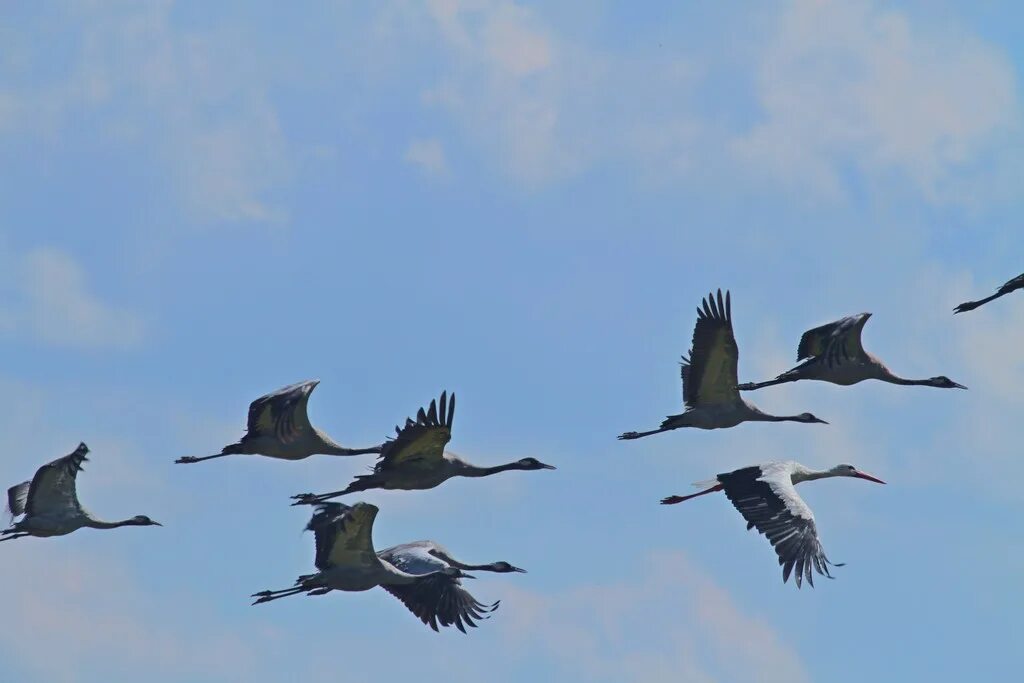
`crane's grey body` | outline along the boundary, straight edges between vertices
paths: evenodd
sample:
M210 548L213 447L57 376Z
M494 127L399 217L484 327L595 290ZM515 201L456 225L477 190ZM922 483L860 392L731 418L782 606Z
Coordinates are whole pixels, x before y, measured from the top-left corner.
M967 312L1014 291L1024 289L1024 274L1022 274L1008 281L999 288L996 293L980 300L961 303L954 309L954 313L958 313Z
M221 453L204 457L187 456L176 460L180 464L189 464L233 454L255 454L285 460L300 460L316 454L335 455L355 455L380 452L381 446L356 449L342 447L326 434L313 426L309 421L307 408L310 395L320 380L309 380L287 386L258 398L250 404L247 422L247 432L239 442L224 447Z
M450 440L455 406L454 393L449 402L446 391L441 393L439 410L437 401L432 400L428 410L420 408L415 421L408 417L404 426L396 428L396 437L383 445L379 458L370 475L360 475L344 490L321 494L306 493L293 496L297 501L294 505L315 504L349 493L371 489L402 490L420 490L433 488L454 477L481 477L510 470L556 469L533 458L525 458L511 463L490 467L476 466L443 449Z
M430 574L418 575L402 571L379 557L372 546L372 526L379 509L375 505L361 502L351 506L335 503L326 503L318 506L306 528L315 532L317 574L300 576L292 588L273 591L269 590L254 594L257 604L301 593L321 595L334 590L357 592L369 590L379 585L408 584L421 580ZM454 574L458 570L447 570Z
M412 574L423 575L434 574L431 578L412 585L386 585L385 589L404 603L407 608L425 624L437 631L439 623L443 626L455 625L460 631L465 632L464 624L475 628L474 619L484 619L499 606L500 600L488 605L481 603L462 587L460 577L443 573L450 568L462 571L474 570L504 573L525 571L502 561L479 565L470 565L455 559L447 549L432 541L418 541L392 547L378 553L379 557L401 570ZM461 578L474 578L464 573Z
M9 540L26 536L47 537L66 535L82 528L110 529L125 526L139 526L160 525L143 515L116 522L101 521L82 506L77 497L76 480L89 449L81 442L74 452L44 465L38 469L32 480L21 483L8 489L8 509L13 518L24 514L24 518L0 533L4 536L1 540Z
M861 313L809 330L802 335L798 348L797 360L804 362L771 380L758 383L746 383L738 386L738 390L752 390L783 383L804 380L817 380L844 386L853 385L865 380L873 379L901 385L919 385L943 388L967 388L943 376L917 380L903 378L896 375L879 359L865 350L861 340L863 329L871 313Z
M791 416L776 416L765 413L741 397L737 389L738 348L733 332L731 316L731 297L727 291L723 302L722 292L718 290L717 301L712 293L702 301L703 308L699 308L689 357L684 356L681 368L685 413L666 417L658 429L642 432L631 431L620 434L619 439L629 440L679 428L717 429L734 427L742 423L751 421L821 423L826 422L809 413Z
M795 485L801 482L840 476L860 478L878 483L885 482L845 464L821 471L811 469L795 461L765 463L717 475L714 480L694 484L703 490L698 493L682 496L671 496L661 500L662 504L675 504L716 491L723 491L747 522L747 529L756 528L760 534L765 535L775 550L786 582L793 572L798 589L805 579L813 588L813 571L832 579L828 566L843 566L829 561L820 542L813 513L796 491Z

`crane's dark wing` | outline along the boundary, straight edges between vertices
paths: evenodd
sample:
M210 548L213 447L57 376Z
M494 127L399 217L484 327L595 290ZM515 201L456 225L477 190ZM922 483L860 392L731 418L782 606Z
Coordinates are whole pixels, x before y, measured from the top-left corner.
M823 358L831 365L837 365L864 353L860 335L871 314L863 313L856 315L848 316L834 322L809 330L802 335L798 348L797 361L812 358L818 359Z
M83 469L82 463L87 460L88 447L81 442L73 453L57 459L39 468L30 483L22 510L29 516L65 512L73 512L81 510L76 491L76 476ZM8 491L10 501L12 489Z
M372 535L372 526L378 510L376 506L361 502L351 506L340 503L320 503L305 529L314 531L316 546L315 565L321 572L331 567L360 562L367 553L373 554Z
M415 421L408 417L403 427L396 427L396 437L386 442L383 447L374 471L379 472L400 467L405 468L420 466L427 468L436 467L443 459L444 448L451 438L451 430L455 407L455 394L448 400L447 393L443 391L438 401L432 400L427 411L420 407Z
M291 443L299 439L304 432L309 432L312 428L308 419L307 406L310 395L320 381L310 380L287 386L258 398L250 404L247 422L247 437L265 436L277 439L284 443Z
M465 626L476 627L474 620L483 620L500 605L500 601L487 605L480 602L461 586L460 580L456 577L443 574L432 574L423 577L410 584L384 584L383 588L397 598L417 617L425 624L438 632L438 625L445 627L454 625L465 634Z
M795 568L795 581L799 589L803 578L813 587L813 570L831 579L828 565L841 566L829 562L819 541L813 515L810 509L797 493L788 473L778 471L766 473L760 465L717 475L726 495L747 522L747 529L754 528L767 537L779 557L779 563L783 568L783 578L785 583Z
M732 329L730 295L727 290L724 300L720 288L716 298L712 293L702 301L702 308L697 308L698 318L695 326L690 354L683 358L681 373L685 406L692 408L700 405L730 404L738 399L737 380L738 349Z
M26 481L8 489L8 504L7 508L12 518L20 515L25 512L31 481Z

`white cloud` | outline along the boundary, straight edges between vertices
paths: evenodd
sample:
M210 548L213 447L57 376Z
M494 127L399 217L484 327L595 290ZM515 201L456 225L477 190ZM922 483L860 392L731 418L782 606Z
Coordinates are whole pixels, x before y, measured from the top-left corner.
M425 139L411 141L405 153L405 161L419 168L425 173L432 176L443 176L447 174L448 168L444 149L440 141L436 139Z
M0 328L7 336L27 336L55 346L78 348L130 348L141 342L144 331L142 321L132 313L104 303L90 290L85 272L71 255L52 248L39 248L22 255L7 258L7 271L2 284L9 293L6 304L0 307Z
M572 680L611 681L680 681L754 680L793 683L810 680L801 660L763 618L746 612L713 579L678 552L653 553L645 562L646 571L628 583L581 585L559 594L539 594L519 589L511 583L503 587L501 627L516 646L526 642L531 650L538 648L557 660ZM633 625L661 624L659 629L644 628L645 638L638 641Z
M74 34L68 45L72 55L63 69L46 68L53 56L38 40L14 45L20 57L0 66L0 71L12 76L0 90L0 135L35 135L50 141L59 139L66 127L77 126L97 113L100 133L160 162L179 192L185 213L201 222L248 221L280 221L283 213L266 201L265 194L288 176L289 158L285 139L266 93L267 75L251 57L253 51L231 29L204 33L178 29L170 24L171 2L157 2L141 4L84 3L68 14L71 25L58 28Z
M991 151L1000 134L1007 134L1018 111L1013 68L993 47L961 29L935 27L867 1L799 0L788 4L757 66L757 95L764 119L732 143L737 159L782 182L832 197L843 193L841 174L849 165L868 175L884 178L889 172L897 172L931 200L941 200L946 189L978 156Z

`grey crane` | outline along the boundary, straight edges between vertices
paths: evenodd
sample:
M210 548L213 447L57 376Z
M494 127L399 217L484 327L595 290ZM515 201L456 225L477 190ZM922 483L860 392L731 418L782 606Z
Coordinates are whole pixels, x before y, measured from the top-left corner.
M871 313L861 313L809 330L802 335L798 348L797 361L805 361L774 379L758 383L746 383L738 386L738 390L752 390L783 383L801 380L817 380L845 386L855 384L868 379L875 379L898 385L919 385L943 388L967 388L942 375L926 379L906 379L893 374L883 362L864 350L861 339L862 331Z
M143 515L120 521L108 522L98 519L81 506L77 496L76 485L77 474L83 469L82 463L88 460L86 456L90 449L81 442L74 452L44 465L38 469L33 478L8 489L8 509L13 518L24 514L24 518L2 531L0 541L4 541L27 536L46 537L65 535L84 527L99 529L109 529L127 526L163 526Z
M349 493L371 489L423 490L433 488L453 477L482 477L510 470L557 469L531 457L498 466L486 467L474 465L443 449L450 440L455 406L455 395L448 401L446 392L441 392L439 409L436 401L432 400L427 411L420 407L415 421L408 417L403 427L396 426L396 437L384 443L380 456L370 475L359 475L346 489L322 494L304 493L291 497L297 501L292 505L315 504Z
M379 509L370 503L359 502L352 506L339 503L327 503L318 505L305 529L314 531L316 548L315 563L318 573L298 577L293 588L277 590L265 590L252 595L258 599L252 604L259 604L301 593L321 595L334 590L354 592L365 591L382 584L412 584L430 577L436 572L418 575L405 572L378 557L373 547L372 528ZM457 568L447 568L438 571L458 577L461 573Z
M828 566L842 566L842 563L830 563L820 543L813 513L796 491L795 485L801 482L833 477L854 477L881 484L886 483L847 464L838 465L828 470L816 471L794 461L764 463L717 475L715 479L693 485L704 490L694 494L663 498L661 504L677 504L693 498L722 490L747 522L747 529L756 528L760 534L765 535L775 550L783 570L783 581L786 582L795 568L795 581L798 589L804 577L813 588L813 571L832 579Z
M737 390L738 349L733 332L731 313L731 297L727 290L724 300L720 288L716 297L711 293L702 302L703 307L697 309L698 317L694 330L690 355L683 357L681 372L685 413L666 417L658 429L641 432L631 431L620 434L619 439L630 440L679 428L692 427L703 429L730 428L747 421L819 423L828 424L810 413L788 416L768 415L741 398Z
M307 407L310 395L320 380L309 380L287 386L258 398L249 405L246 434L236 443L225 446L219 454L202 457L186 456L174 461L179 464L189 464L234 454L254 454L287 460L300 460L315 454L348 456L380 452L381 446L354 449L342 447L321 431L312 426L308 418Z
M487 571L501 573L526 572L504 561L475 565L466 564L455 559L447 549L433 541L425 540L395 546L379 552L378 557L403 571L416 575L433 574L425 580L412 584L385 584L383 588L404 603L407 608L425 624L437 632L439 622L442 627L454 625L465 634L464 624L475 628L474 620L484 619L499 606L500 600L488 605L479 602L461 586L460 577L442 573L444 568L453 567L461 571ZM464 574L461 578L474 578Z
M1024 289L1024 273L1004 283L993 295L992 295L976 301L970 301L959 304L954 310L954 314L970 311L991 301L1017 290Z

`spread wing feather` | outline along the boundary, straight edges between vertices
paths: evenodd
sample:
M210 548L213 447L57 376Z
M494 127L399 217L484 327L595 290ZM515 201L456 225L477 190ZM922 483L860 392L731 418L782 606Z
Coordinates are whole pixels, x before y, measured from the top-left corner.
M400 467L404 468L414 466L434 467L442 460L445 447L450 440L455 407L455 394L448 398L447 393L443 391L438 401L432 400L427 411L420 407L415 421L407 417L404 427L396 427L396 437L385 443L375 467L376 473Z
M87 459L88 447L81 442L74 452L40 467L35 474L26 493L22 494L20 490L21 484L8 491L9 505L13 502L12 513L16 505L29 516L44 514L55 514L76 512L81 509L77 496L76 485L77 474L83 469L82 465ZM12 502L12 492L23 497Z
M681 372L685 405L690 408L700 405L727 404L738 399L737 382L738 349L733 332L731 316L731 299L728 290L723 298L720 288L716 297L711 293L702 302L702 308L697 309L698 317L694 330L690 354L683 357Z

